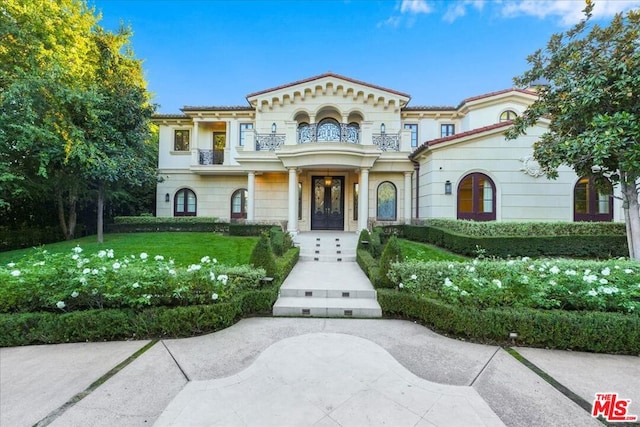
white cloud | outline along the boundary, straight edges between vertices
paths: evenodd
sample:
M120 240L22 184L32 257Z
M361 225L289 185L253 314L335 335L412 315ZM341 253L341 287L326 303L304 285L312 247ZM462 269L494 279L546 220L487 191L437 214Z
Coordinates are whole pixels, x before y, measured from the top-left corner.
M472 7L479 11L483 9L486 2L485 0L464 0L462 1L454 2L450 4L445 13L443 17L443 20L450 23L454 21L458 18L466 15L467 9L468 7Z
M557 17L563 25L571 25L580 21L584 16L582 11L586 5L585 1L567 0L521 0L501 3L502 7L501 12L504 17L512 17L525 15L532 16L543 19L549 17ZM594 18L601 19L611 18L617 13L640 7L640 0L595 0L593 14Z
M402 13L419 14L423 13L427 14L432 12L433 8L424 0L402 0L400 7L400 12Z
M393 27L394 28L398 27L401 21L401 17L399 16L391 16L385 20L378 23L377 26L379 28L385 26Z

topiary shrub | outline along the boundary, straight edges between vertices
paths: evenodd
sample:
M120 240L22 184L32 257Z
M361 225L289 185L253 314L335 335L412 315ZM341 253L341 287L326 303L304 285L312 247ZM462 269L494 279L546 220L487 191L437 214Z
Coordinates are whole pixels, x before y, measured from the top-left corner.
M358 241L357 249L363 249L368 250L370 244L371 238L370 234L367 229L363 229L360 233Z
M381 233L380 229L376 229L371 232L370 237L369 251L374 258L376 259L380 258L381 254L382 254L383 246L381 242Z
M264 268L267 276L277 278L278 274L276 262L274 253L272 249L269 237L267 233L262 233L259 240L253 250L250 259L250 263L256 268Z
M395 287L395 285L388 276L392 263L400 262L403 258L401 249L398 243L398 240L396 236L391 236L383 250L380 261L378 278L375 284L378 287L391 288Z
M293 245L293 241L290 234L288 232L284 232L281 227L272 227L269 231L269 235L272 248L275 255L279 257L285 254Z

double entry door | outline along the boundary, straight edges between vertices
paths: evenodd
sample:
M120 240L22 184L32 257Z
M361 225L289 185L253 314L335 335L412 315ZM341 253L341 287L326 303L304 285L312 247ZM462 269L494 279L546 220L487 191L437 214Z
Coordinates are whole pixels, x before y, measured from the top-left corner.
M311 230L344 230L344 177L312 176L312 183Z

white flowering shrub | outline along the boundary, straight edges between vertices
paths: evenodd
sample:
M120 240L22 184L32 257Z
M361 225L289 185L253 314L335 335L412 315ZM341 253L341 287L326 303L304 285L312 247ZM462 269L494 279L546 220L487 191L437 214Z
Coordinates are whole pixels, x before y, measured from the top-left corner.
M401 292L411 292L445 301L449 303L481 308L492 307L524 307L549 309L607 311L640 314L640 263L626 260L612 260L603 262L589 261L544 259L534 261L526 257L516 260L500 261L478 260L462 263L410 261L393 264L388 276Z
M144 252L116 258L113 250L102 250L94 254L86 254L80 247L76 247L68 254L52 254L42 251L17 263L0 266L0 312L67 311L102 308L139 308L147 306L174 306L200 304L212 304L225 301L240 291L259 288L260 279L266 275L263 269L256 269L250 266L220 266L215 258L204 256L198 264L193 264L186 267L175 265L172 259L166 260L164 256Z

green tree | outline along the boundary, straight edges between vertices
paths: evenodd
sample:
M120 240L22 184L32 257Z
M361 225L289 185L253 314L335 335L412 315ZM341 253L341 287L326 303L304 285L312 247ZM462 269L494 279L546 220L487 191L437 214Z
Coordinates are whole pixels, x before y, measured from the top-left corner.
M638 10L616 15L608 26L602 27L591 22L593 4L587 0L585 19L566 32L553 35L544 50L538 50L527 58L531 69L514 79L517 86L527 87L544 79L548 84L540 87L538 100L531 105L507 133L507 139L515 139L541 120L548 120L548 130L534 145L534 156L549 178L558 177L557 168L561 165L568 165L580 176L594 176L598 185L603 186L607 183L619 186L623 200L630 256L640 261L640 222L638 198L638 184L640 177L640 15Z
M150 182L155 176L155 148L151 142L150 121L154 108L149 101L140 61L135 59L129 44L130 31L124 28L116 33L107 32L98 26L98 16L81 0L7 0L0 5L0 166L0 195L28 192L35 198L39 194L54 194L61 229L67 238L73 238L77 219L77 206L80 201L92 200L97 204L99 241L102 234L102 215L105 197L115 192Z

